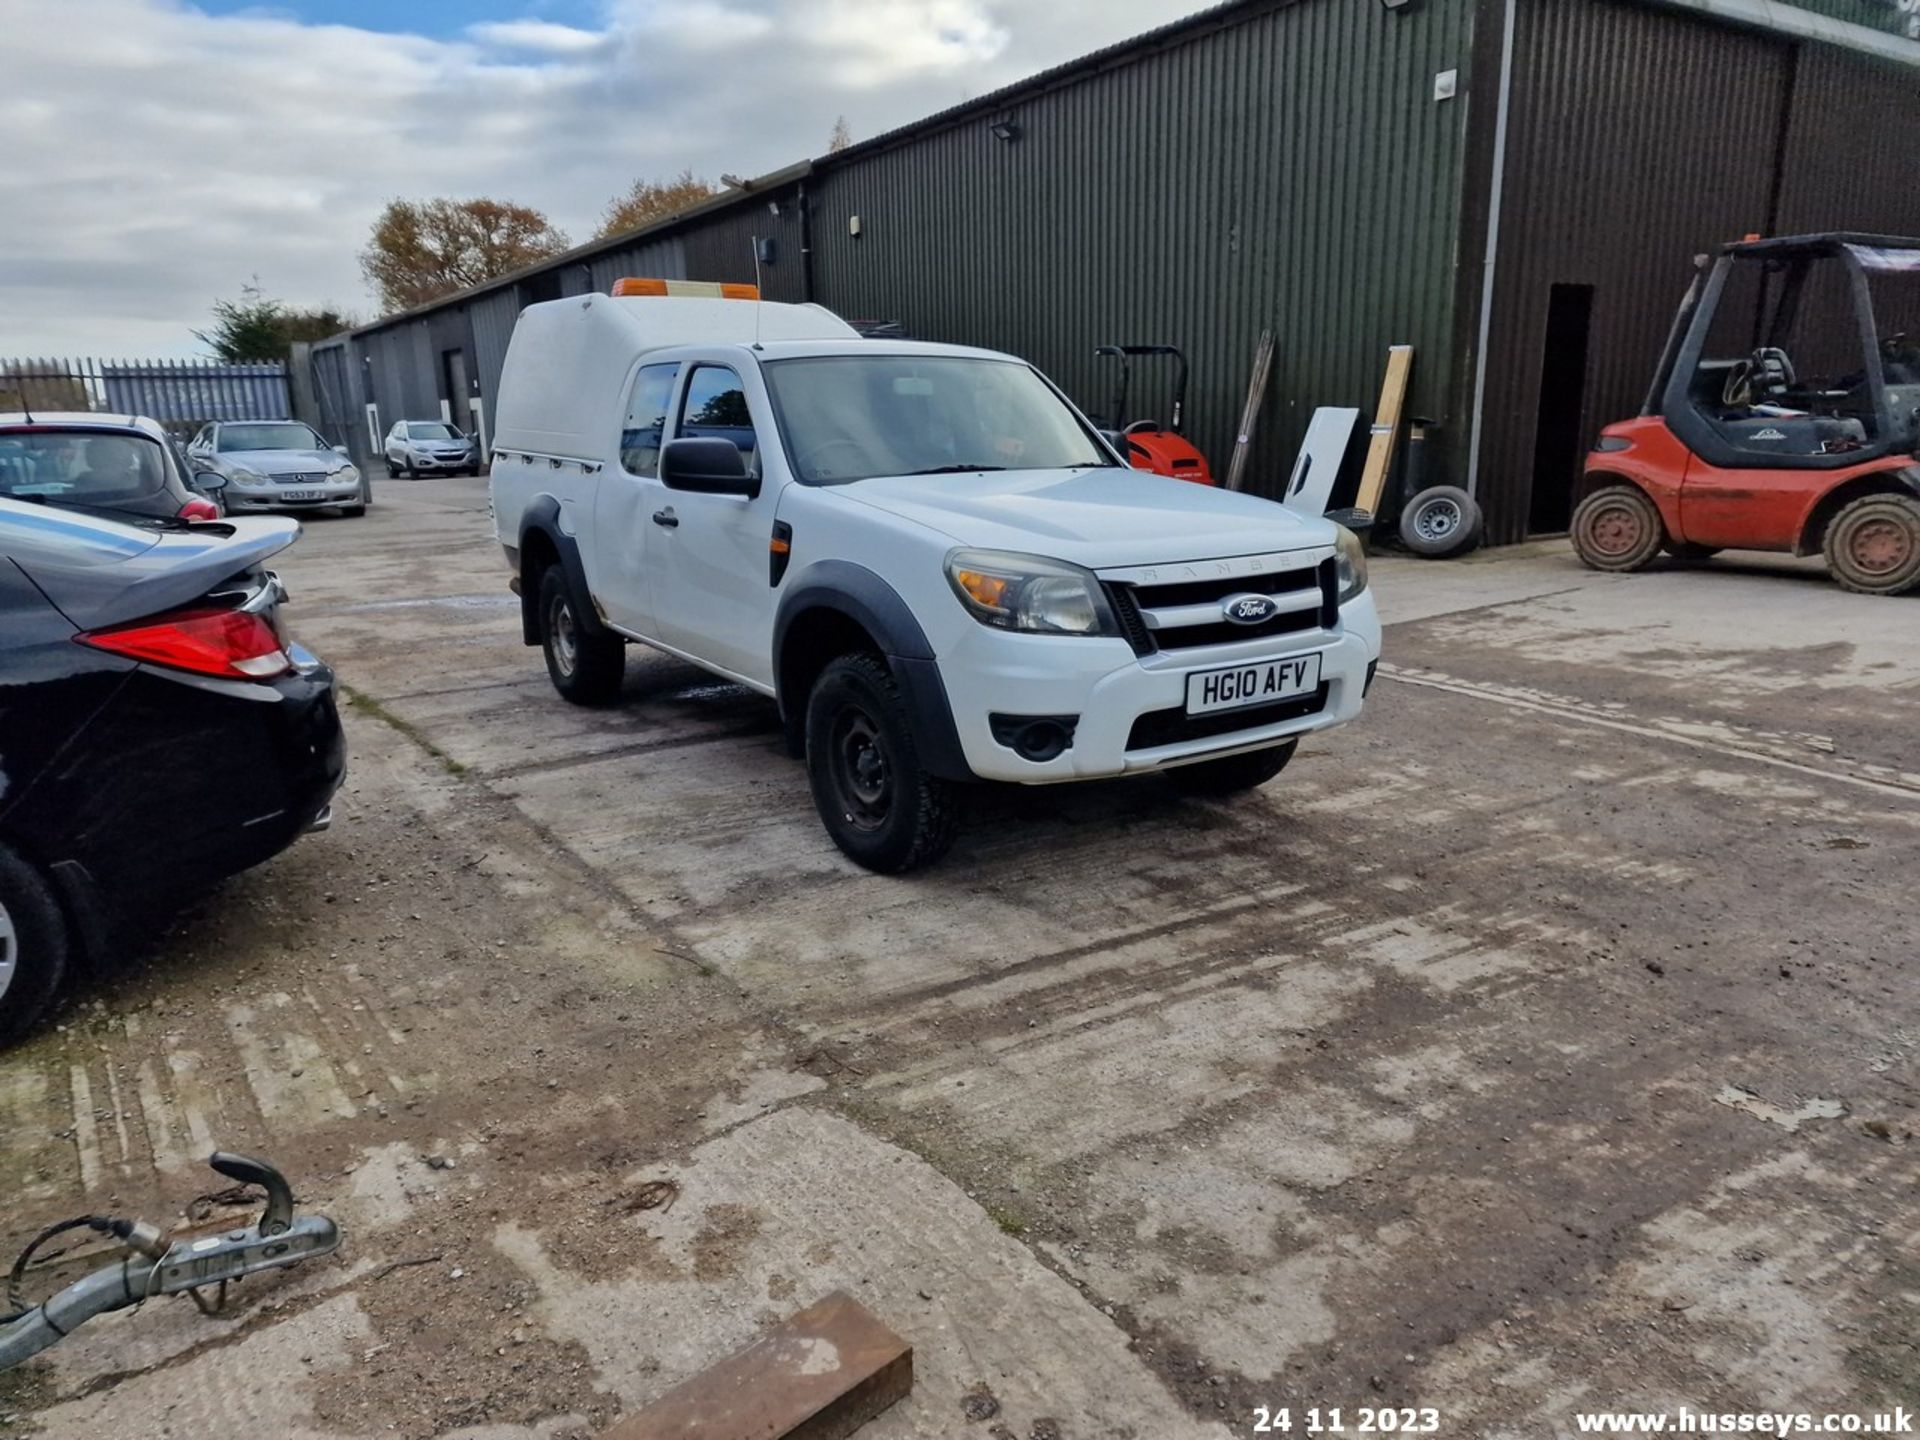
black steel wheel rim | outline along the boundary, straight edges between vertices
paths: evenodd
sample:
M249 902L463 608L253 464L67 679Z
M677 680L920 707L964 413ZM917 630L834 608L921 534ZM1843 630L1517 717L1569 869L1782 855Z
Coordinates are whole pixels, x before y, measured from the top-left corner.
M827 761L837 807L847 823L864 832L878 831L885 824L891 812L894 785L893 772L886 742L872 716L859 707L850 705L840 709L831 726Z

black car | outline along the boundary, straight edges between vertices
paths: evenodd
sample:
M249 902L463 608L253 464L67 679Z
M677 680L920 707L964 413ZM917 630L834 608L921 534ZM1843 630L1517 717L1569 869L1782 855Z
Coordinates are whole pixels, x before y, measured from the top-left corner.
M115 942L123 919L266 860L330 818L330 801L344 773L345 751L331 671L286 637L278 613L286 591L264 562L298 538L297 521L263 518L157 528L0 497L0 1044L20 1034L44 1009L73 965L99 956Z
M225 478L211 475L202 483L190 475L179 447L158 423L141 417L74 413L0 413L0 496L135 518L209 520L219 518L219 505L200 490Z

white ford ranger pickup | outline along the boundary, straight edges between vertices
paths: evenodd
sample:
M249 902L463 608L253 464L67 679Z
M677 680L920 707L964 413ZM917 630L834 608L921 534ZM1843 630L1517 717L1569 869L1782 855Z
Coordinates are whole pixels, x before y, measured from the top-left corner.
M523 640L543 648L552 684L567 701L600 705L618 698L628 642L646 643L773 698L829 835L855 862L899 873L937 859L954 837L960 789L973 780L1038 784L1160 772L1197 794L1224 795L1267 783L1288 763L1301 736L1355 719L1380 654L1381 632L1358 539L1330 521L1267 500L1131 470L1051 381L1016 357L953 345L865 339L825 309L730 297L745 288L651 281L527 308L505 358L491 466L492 517L522 601Z

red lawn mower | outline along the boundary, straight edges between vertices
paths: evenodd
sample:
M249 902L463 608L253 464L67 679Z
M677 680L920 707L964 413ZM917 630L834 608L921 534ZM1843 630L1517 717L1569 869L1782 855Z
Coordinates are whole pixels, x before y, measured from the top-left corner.
M1169 477L1209 485L1217 484L1205 457L1183 435L1183 417L1189 377L1189 364L1180 348L1169 345L1102 345L1094 353L1119 359L1119 374L1107 432L1132 467ZM1132 361L1138 357L1168 357L1178 366L1168 426L1155 419L1126 420Z

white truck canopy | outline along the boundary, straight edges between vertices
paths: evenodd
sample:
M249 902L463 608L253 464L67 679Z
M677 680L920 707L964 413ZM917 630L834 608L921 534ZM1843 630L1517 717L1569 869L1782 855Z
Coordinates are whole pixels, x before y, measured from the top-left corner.
M605 460L603 452L616 433L633 362L650 351L677 346L743 344L765 341L858 340L859 332L819 305L676 296L614 297L596 294L531 305L520 314L502 371L494 448L590 460Z

